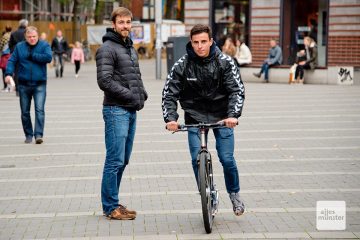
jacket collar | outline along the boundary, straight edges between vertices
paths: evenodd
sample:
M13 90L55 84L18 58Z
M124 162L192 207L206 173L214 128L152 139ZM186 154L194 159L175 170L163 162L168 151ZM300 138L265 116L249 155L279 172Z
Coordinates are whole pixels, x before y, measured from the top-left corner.
M189 57L189 59L196 61L203 62L209 62L213 60L218 52L220 51L218 47L217 48L216 44L214 40L213 43L210 48L210 51L209 56L208 56L204 58L199 57L195 52L192 46L191 45L191 41L189 41L186 46L186 50Z
M106 34L104 35L102 39L103 43L104 43L109 40L116 43L120 44L127 48L129 48L133 46L133 42L129 37L125 39L125 41L121 38L119 34L112 29L114 28L107 28L106 30Z

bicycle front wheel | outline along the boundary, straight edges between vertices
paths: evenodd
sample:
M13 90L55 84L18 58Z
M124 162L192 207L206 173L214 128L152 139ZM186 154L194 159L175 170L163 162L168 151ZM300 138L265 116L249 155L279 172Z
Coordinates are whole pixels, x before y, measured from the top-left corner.
M208 155L206 152L200 152L198 171L200 191L202 208L203 218L205 229L207 233L211 233L212 229L213 219L212 209L211 196L211 182L209 174L208 163Z

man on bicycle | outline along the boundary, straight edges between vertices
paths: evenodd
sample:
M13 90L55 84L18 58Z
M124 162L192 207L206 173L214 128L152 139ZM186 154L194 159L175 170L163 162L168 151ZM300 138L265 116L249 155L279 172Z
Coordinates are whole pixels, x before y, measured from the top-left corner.
M190 41L186 47L187 53L175 63L168 75L162 94L162 107L164 120L169 131L176 131L178 127L177 101L179 101L185 112L185 124L210 123L224 121L226 128L218 128L213 130L215 136L217 153L223 168L226 187L232 204L235 215L239 216L243 214L245 207L239 196L240 189L238 169L234 157L234 133L233 129L238 123L238 119L241 115L243 104L245 98L244 91L244 86L240 76L239 70L232 58L222 53L213 40L211 29L206 25L197 24L190 30ZM201 147L198 129L188 129L188 140L189 148L192 160L192 165L197 181L197 155Z

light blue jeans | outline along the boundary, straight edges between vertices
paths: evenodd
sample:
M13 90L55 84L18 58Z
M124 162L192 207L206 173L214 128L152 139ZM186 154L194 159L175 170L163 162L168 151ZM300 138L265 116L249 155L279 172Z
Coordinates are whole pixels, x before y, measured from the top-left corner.
M240 191L239 175L237 166L236 162L234 158L234 136L233 129L229 128L217 128L213 130L216 141L216 147L218 156L223 168L224 175L226 188L228 193L236 193ZM198 174L197 155L201 148L200 135L200 131L196 128L189 128L188 131L188 140L189 148L192 160L192 165L196 180L198 179ZM206 139L207 141L207 134Z
M124 108L115 106L103 106L103 117L105 124L105 134L106 156L103 172L103 175L101 189L101 197L104 214L110 214L114 209L118 207L119 201L118 195L122 176L126 166L129 162L130 157L132 150L136 127L136 111L130 111Z

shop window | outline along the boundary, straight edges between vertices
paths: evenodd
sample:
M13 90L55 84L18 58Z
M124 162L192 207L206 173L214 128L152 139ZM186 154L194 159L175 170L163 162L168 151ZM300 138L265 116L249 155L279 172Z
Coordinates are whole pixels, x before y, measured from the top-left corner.
M221 46L223 42L226 37L230 37L234 40L240 40L245 41L248 45L249 33L249 0L234 0L224 1L214 0L216 1L211 1L213 5L212 8L213 9L212 26L214 38L218 45Z
M328 0L283 0L283 11L282 20L283 24L282 29L282 43L284 59L285 63L289 64L293 64L295 60L296 54L299 50L304 49L303 40L305 36L310 36L316 42L318 51L318 66L326 66L326 54L327 50L326 48L327 42Z

